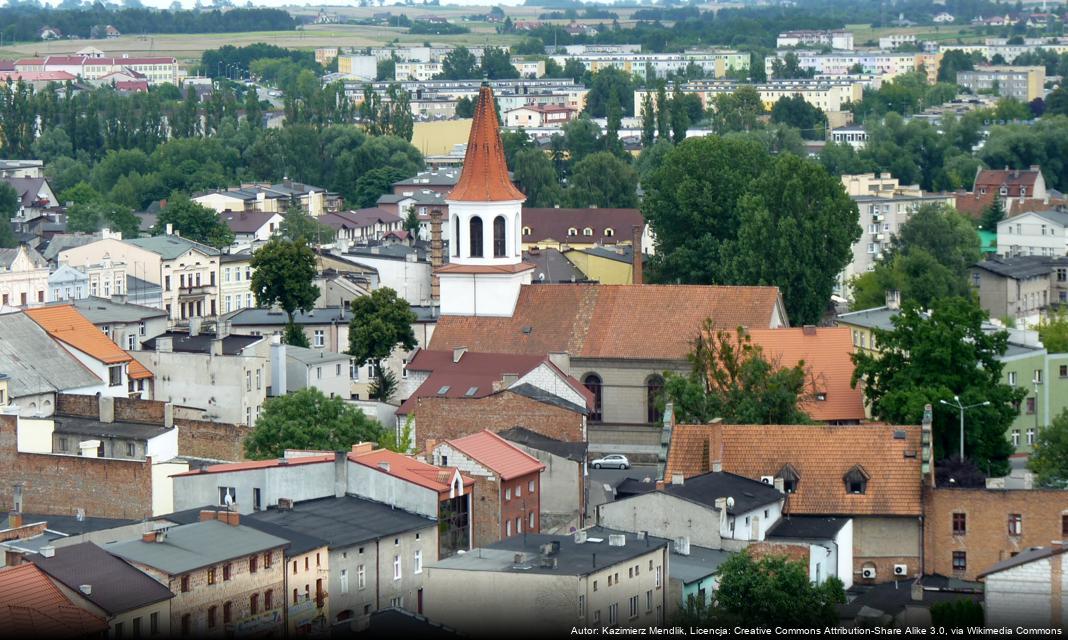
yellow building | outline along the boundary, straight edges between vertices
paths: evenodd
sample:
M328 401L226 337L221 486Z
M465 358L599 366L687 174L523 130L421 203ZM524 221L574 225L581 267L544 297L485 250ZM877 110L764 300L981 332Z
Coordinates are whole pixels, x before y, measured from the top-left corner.
M625 285L634 284L633 249L630 244L607 247L596 247L584 249L572 249L563 251L563 255L590 280L609 285Z

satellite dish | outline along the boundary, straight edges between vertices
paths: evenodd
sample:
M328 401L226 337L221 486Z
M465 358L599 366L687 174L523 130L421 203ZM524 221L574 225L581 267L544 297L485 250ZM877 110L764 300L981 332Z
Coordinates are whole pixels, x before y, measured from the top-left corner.
M232 506L234 502L233 495L229 491L225 494L224 501L224 505L228 507Z
M728 497L726 500L726 505L728 509L733 509L734 505L735 505L735 501L733 497Z

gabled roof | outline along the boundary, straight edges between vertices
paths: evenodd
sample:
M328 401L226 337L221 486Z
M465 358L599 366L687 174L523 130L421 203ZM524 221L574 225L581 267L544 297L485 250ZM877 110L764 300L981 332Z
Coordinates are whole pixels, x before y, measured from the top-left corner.
M729 497L734 499L734 506L727 509L729 514L742 514L782 500L784 496L775 488L759 481L730 473L714 471L685 479L682 485L669 483L663 487L666 493L699 503L714 509L716 499Z
M995 564L976 577L982 579L989 575L1017 567L1026 564L1065 553L1068 549L1063 546L1049 546L1045 547L1036 547L1030 548Z
M0 371L9 376L9 393L14 398L35 394L88 388L102 384L102 380L93 374L33 320L23 313L12 313L0 316L0 324L4 328L0 333Z
M782 518L767 533L767 538L809 539L826 540L835 538L840 530L849 522L849 518L826 516L802 516L795 515Z
M771 327L776 316L786 319L777 287L740 287L730 286L555 284L522 286L512 317L471 317L444 315L439 320L430 344L431 349L439 350L465 346L475 351L522 354L568 353L574 358L606 358L636 360L684 360L692 349L691 343L701 329L706 318L712 318L717 327Z
M325 453L320 455L299 456L277 459L217 464L190 471L174 474L169 477L181 477L220 473L225 473L259 469L282 467L332 462L336 459L334 453Z
M43 188L47 186L47 178L23 177L10 177L1 179L15 190L19 197L21 206L26 207L32 207L37 200L38 195ZM49 205L53 206L59 203L55 202L50 202Z
M216 256L221 253L218 249L175 235L159 235L142 238L126 239L124 242L158 254L165 260L173 260L191 250L197 250L209 256Z
M103 547L106 551L123 559L152 567L171 575L176 575L267 550L286 546L289 541L243 525L233 526L217 520L209 520L170 528L163 541L146 542L141 539L110 543Z
M645 221L639 209L633 208L533 208L525 207L522 211L522 227L530 229L530 234L524 232L521 240L525 243L536 243L551 239L560 242L571 242L584 244L630 242L632 238L632 230L635 225L644 228ZM592 228L593 235L589 236L583 235L584 228ZM575 229L576 235L569 235L569 229ZM606 234L606 229L611 229L611 235Z
M429 376L405 401L397 410L398 415L405 415L415 408L418 399L426 397L470 398L482 398L501 390L494 388L494 383L499 383L507 372L521 377L549 359L544 355L521 355L493 353L465 352L455 363L453 351L437 351L424 349L417 352L407 366L408 371L430 372Z
M378 207L371 207L354 210L340 211L333 214L353 224L357 227L367 227L382 223L388 224L401 222L402 218L385 209Z
M56 339L106 364L128 363L128 374L132 377L151 377L151 373L92 324L70 304L27 309L25 313Z
M130 322L163 317L167 317L167 312L157 308L129 303L122 303L106 298L92 296L76 300L71 302L81 315L94 324L113 322Z
M499 127L492 89L486 85L480 87L460 180L447 196L450 201L484 202L491 201L522 201L526 198L512 183L508 173L503 147L499 133Z
M846 327L806 327L802 328L752 329L748 331L753 343L762 347L765 356L783 367L792 367L802 360L807 372L811 375L812 393L817 394L817 398L802 403L801 407L814 421L861 420L866 419L862 389L850 387L854 366L851 356L853 351L851 330Z
M0 569L0 627L5 635L13 637L73 638L105 633L109 627L107 621L79 606L59 590L42 570L32 563L26 563L21 565Z
M83 596L112 616L175 597L173 593L165 586L121 559L108 553L91 541L66 547L58 548L52 557L31 556L30 560L48 574L71 589L77 591L81 585L92 584L92 592Z
M784 511L791 514L824 515L879 515L916 516L922 512L921 497L920 430L919 426L896 426L877 424L842 426L803 425L676 425L673 430L664 478L679 474L687 477L707 472L718 448L723 470L757 480L764 476L775 476L789 463L799 476L796 492L788 495ZM863 494L847 493L843 477L858 464L870 478Z
M497 433L502 437L509 441L529 448L547 452L557 456L569 459L581 463L586 461L588 446L585 442L568 442L548 437L521 426L517 426Z
M538 473L545 468L544 464L491 431L484 430L464 437L446 441L447 444L462 452L470 458L500 475L502 480L508 480L534 473Z
M250 234L258 231L276 217L281 217L281 214L272 212L258 212L254 211L250 212L239 212L227 211L219 214L219 218L236 234Z
M431 465L402 454L384 449L379 449L366 453L351 453L347 455L349 460L363 465L442 494L450 491L450 484L458 470L448 467L444 468ZM465 487L474 485L474 480L461 474L461 478Z
M39 252L29 245L20 245L22 246L11 248L0 248L0 266L6 269L10 269L14 262L23 251L34 267L40 269L49 267L47 261Z
M974 188L984 187L998 187L1005 186L1009 188L1009 196L1019 195L1019 186L1031 187L1035 184L1040 174L1038 169L1032 168L1030 169L1016 170L1004 169L1006 170L982 169L977 173L974 183Z

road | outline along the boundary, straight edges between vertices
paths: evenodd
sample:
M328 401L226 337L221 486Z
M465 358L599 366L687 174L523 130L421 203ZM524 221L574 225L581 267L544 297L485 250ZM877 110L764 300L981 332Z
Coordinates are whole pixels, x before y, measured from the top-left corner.
M649 477L655 481L656 475L656 465L634 465L629 470L607 469L589 469L589 501L587 505L587 515L592 518L596 516L596 507L614 499L613 488L628 477L640 480ZM608 485L609 489L605 491L605 485Z

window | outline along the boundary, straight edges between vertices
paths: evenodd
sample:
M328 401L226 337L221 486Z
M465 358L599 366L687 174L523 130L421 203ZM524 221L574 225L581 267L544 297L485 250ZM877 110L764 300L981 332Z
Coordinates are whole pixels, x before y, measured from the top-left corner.
M190 580L188 575L186 575L181 577L180 582L180 591L184 593L190 591Z
M529 524L528 526L530 531L533 531L535 527L535 512L531 511L529 514Z
M1036 411L1036 397L1028 397L1026 400L1026 415L1034 415Z
M608 621L609 625L614 625L618 623L618 603L614 603L609 605L608 609L609 613L609 619Z
M652 375L647 378L645 383L646 389L647 421L651 423L656 423L660 421L661 417L657 407L657 404L662 393L664 384L664 379L658 375Z
M340 378L341 374L341 366L339 363L335 365L335 376Z
M393 579L398 581L401 577L401 559L399 555L395 555L393 561Z
M592 373L587 375L583 379L583 385L594 395L594 405L589 417L589 421L600 422L602 419L602 379L597 375Z
M866 484L869 478L867 474L860 465L856 465L844 476L844 480L847 493L854 494L864 494L866 490Z
M216 568L209 568L207 572L207 581L208 585L214 585L216 582Z
M469 225L470 243L470 248L469 257L475 258L479 258L483 257L483 223L481 217L475 215L470 221Z
M159 616L158 612L154 612L150 614L150 634L155 635L159 633Z
M265 610L269 610L273 608L273 589L268 589L264 594L264 606Z
M321 348L325 346L325 330L314 330L314 346L317 348Z
M507 520L509 521L506 521L506 527L505 536L509 538L512 534L512 524L511 520Z
M207 624L208 628L214 628L217 622L216 618L217 610L217 606L212 606L208 608L207 619Z
M962 513L954 513L952 516L952 527L953 535L965 535L966 531L966 514Z
M962 572L966 570L966 552L960 551L954 551L952 554L952 566L954 571Z
M256 389L258 390L262 388L262 369L256 369Z
M1033 382L1036 384L1042 384L1042 370L1037 368L1034 372Z
M108 367L109 381L109 386L113 387L122 385L122 365Z
M1007 380L1009 385L1015 386L1017 382L1017 373L1013 371L1008 372L1008 376Z
M637 618L639 609L638 610L639 604L638 606L639 597L636 595L630 598L629 603L629 609L630 607L629 616L632 619Z
M578 595L578 613L580 617L585 616L585 599L584 595Z
M136 336L132 333L126 336L127 340L127 350L135 350L136 346Z
M249 558L249 573L256 573L258 569L258 555L254 555Z
M504 216L498 216L494 219L493 226L493 254L495 258L505 257L506 253L506 222Z
M455 245L455 249L453 255L458 257L461 255L460 248L460 230L461 230L459 217L457 216L455 219L454 228L454 232L451 239Z
M1020 447L1020 438L1021 434L1019 429L1013 429L1011 435L1012 443L1013 447Z
M536 484L534 480L530 480L528 484L528 491L530 494L534 494L535 490Z
M656 588L660 588L662 579L662 566L655 566L655 584Z
M778 475L783 479L784 493L791 494L796 492L799 482L799 475L795 469L790 464L786 464L780 471Z
M246 391L252 391L252 379L250 370L246 370Z
M322 367L317 365L316 370L316 376L318 380L322 380Z
M647 612L651 612L653 604L653 590L648 590L646 593L646 603L647 607L646 608Z
M512 492L511 488L507 488L505 492L505 501L510 501L512 497Z
M250 597L250 613L253 615L257 614L259 610L259 594L252 594Z
M522 533L522 520L519 516L515 519L516 525L516 532L518 533Z
M236 488L232 487L219 487L219 506L226 506L230 504L236 504Z
M356 360L350 360L350 379L355 381L359 381L359 368L355 361Z
M117 640L122 639L124 631L124 626L122 622L119 622L115 624L114 637Z
M614 229L610 228L606 228L604 231L604 236L609 237L615 236L614 235Z
M1018 536L1022 535L1022 514L1009 514L1008 519L1008 534L1011 536Z
M587 227L583 229L583 235L589 237L589 236L593 236L593 229L589 227Z
M593 624L595 625L599 625L600 623L601 618L600 614L600 610L595 610L593 613Z
M568 229L567 234L569 236L576 236L577 234L577 229L572 227Z
M191 635L191 614L182 614L180 626L181 628L181 635L186 636Z
M263 556L263 565L265 569L269 569L272 565L272 552L266 552Z
M1062 514L1062 537L1068 536L1068 515Z
M364 565L359 565L357 569L357 589L362 590L366 588L366 574Z
M126 442L126 453L127 457L133 457L135 454L135 444L131 442Z
M593 582L593 590L595 593L598 589L598 583L595 579Z
M223 581L229 581L232 576L232 564L229 563L223 566Z

